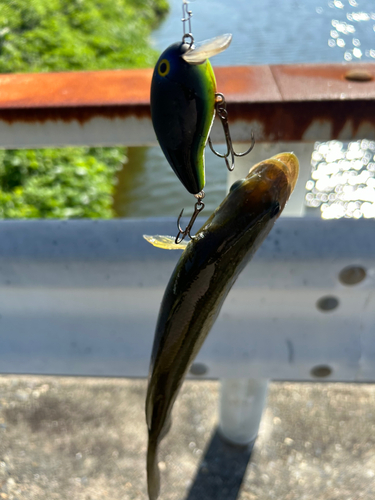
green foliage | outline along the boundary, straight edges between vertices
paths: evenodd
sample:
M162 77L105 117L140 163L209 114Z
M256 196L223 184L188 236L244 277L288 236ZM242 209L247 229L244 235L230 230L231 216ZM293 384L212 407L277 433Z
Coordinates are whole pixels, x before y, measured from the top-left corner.
M34 72L72 70L88 70L142 67L152 66L156 59L156 53L148 46L148 37L151 29L155 27L169 8L165 0L9 0L0 4L0 72Z
M116 173L124 160L121 148L81 148L50 149L7 151L0 151L0 184L3 188L0 192L0 218L110 218L112 214L112 190Z
M72 70L91 70L153 66L158 55L148 46L148 39L151 29L155 28L169 8L166 0L9 0L0 3L0 73L57 71ZM112 195L117 171L123 164L125 148L66 148L59 149L0 151L0 218L71 218L94 217L107 218L113 216L112 205Z

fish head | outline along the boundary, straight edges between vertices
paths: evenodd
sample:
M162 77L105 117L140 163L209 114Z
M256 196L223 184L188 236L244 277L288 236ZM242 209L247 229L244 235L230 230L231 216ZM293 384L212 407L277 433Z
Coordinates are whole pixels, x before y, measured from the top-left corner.
M298 178L299 170L299 163L297 157L292 153L280 153L267 160L261 162L253 166L250 170L247 178L250 182L255 178L260 180L255 193L259 200L259 205L266 204L268 196L271 200L271 206L274 200L276 200L280 208L278 215L279 216L284 208L289 198L295 187Z
M210 218L202 229L218 225L228 227L229 231L235 233L234 229L237 225L245 230L248 220L251 225L264 218L274 220L279 217L295 186L298 177L299 165L297 157L292 153L281 153L267 160L261 162L253 166L246 177L235 182L231 187L227 197Z

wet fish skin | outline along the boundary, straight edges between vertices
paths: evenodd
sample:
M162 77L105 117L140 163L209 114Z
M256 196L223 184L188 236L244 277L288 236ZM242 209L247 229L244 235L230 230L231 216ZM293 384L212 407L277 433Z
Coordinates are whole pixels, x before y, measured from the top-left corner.
M159 494L160 482L157 460L157 451L160 441L167 433L171 424L171 411L186 374L218 315L226 297L238 276L257 250L274 225L294 187L298 173L298 159L293 155L284 153L254 166L245 180L235 182L228 195L187 246L176 266L169 281L161 305L155 335L151 359L146 404L146 416L149 438L147 457L147 468L148 490L150 500L156 500Z

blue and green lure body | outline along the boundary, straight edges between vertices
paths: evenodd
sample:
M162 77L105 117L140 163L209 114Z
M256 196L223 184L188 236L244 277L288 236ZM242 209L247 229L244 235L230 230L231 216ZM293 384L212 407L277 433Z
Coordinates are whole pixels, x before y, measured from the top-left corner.
M163 153L177 176L186 189L193 194L197 194L204 188L205 180L204 149L209 135L215 112L215 103L216 81L212 67L208 59L199 64L191 64L185 61L181 56L189 50L189 44L178 42L170 46L161 54L154 71L151 87L151 116L156 135Z
M232 34L226 34L194 45L192 38L190 44L183 41L172 44L162 53L155 67L151 85L151 113L152 121L157 138L162 150L173 170L186 189L195 196L203 190L205 183L204 149L207 142L215 114L216 82L213 70L208 58L221 52L230 45Z

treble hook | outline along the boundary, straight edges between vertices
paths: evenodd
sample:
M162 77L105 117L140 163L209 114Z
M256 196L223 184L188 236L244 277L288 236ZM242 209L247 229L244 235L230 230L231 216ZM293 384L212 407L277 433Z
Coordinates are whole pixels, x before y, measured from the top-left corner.
M205 205L202 201L205 195L204 191L202 191L195 195L194 195L197 199L194 208L194 212L188 224L184 231L180 225L180 220L182 216L184 209L182 209L179 216L177 220L177 226L179 231L175 239L175 244L178 244L182 242L187 235L191 240L192 238L190 232L195 221L199 214L203 209Z
M209 146L212 152L217 156L225 159L226 165L229 171L233 171L234 167L234 157L241 157L249 154L252 150L255 144L255 140L253 132L251 132L251 145L248 150L242 153L236 153L233 148L233 145L230 133L228 121L228 113L226 108L226 104L225 97L222 93L215 93L215 108L218 115L221 121L223 128L227 147L227 151L225 154L221 154L214 149L210 137L208 139ZM231 158L231 161L228 160L229 154Z

